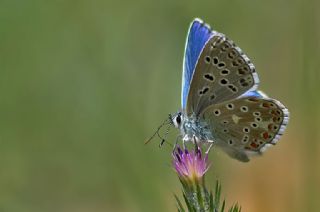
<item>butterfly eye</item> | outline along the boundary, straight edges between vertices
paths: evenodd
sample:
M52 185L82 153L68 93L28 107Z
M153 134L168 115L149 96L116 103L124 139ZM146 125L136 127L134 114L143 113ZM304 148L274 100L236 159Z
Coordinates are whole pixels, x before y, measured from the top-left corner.
M179 126L181 123L181 116L179 114L176 118L176 121Z
M173 125L177 128L179 128L181 124L182 120L181 113L176 114L174 117L173 116L171 120L172 120Z

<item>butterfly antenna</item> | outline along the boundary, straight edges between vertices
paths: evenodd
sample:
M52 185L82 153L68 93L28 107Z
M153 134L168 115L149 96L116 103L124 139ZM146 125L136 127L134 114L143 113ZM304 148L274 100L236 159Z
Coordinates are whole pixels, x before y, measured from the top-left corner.
M165 133L163 138L162 139L161 143L159 145L160 149L162 146L166 141L167 135L168 135L173 123L172 122L171 120L168 124L168 126ZM170 121L171 119L171 117L169 116ZM170 144L172 146L169 142L168 144Z
M163 141L160 142L165 142L162 140L164 140L159 134L160 129L165 125L170 124L172 122L170 118L170 117L164 121L157 129L153 135L146 141L145 142L144 144L148 144L156 135Z

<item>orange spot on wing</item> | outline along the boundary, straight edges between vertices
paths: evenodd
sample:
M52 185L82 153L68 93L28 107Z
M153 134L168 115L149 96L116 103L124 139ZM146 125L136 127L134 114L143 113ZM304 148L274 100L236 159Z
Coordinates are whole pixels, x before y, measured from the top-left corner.
M265 102L265 103L262 104L263 107L268 108L271 106L269 104Z
M250 98L248 100L253 102L257 102L260 101L256 98Z
M250 146L254 148L257 148L258 146L256 143L252 142L251 142Z

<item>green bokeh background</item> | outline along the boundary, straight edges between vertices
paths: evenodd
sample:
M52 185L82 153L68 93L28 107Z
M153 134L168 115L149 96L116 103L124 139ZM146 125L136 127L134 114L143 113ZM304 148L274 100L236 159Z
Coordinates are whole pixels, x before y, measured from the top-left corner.
M96 0L92 1L52 0L0 0L0 211L38 212L131 211L176 211L173 193L180 195L180 185L170 165L170 147L158 148L158 140L146 146L142 143L151 135L167 114L178 110L180 105L181 74L184 45L187 29L194 16L202 18L215 29L226 34L242 48L254 63L261 80L260 88L273 97L282 101L290 110L291 118L287 131L277 146L269 150L264 156L243 164L229 158L219 151L213 151L210 157L212 164L207 177L208 184L214 185L216 179L222 180L223 194L229 204L238 201L246 211L318 211L320 190L320 141L319 137L320 107L319 93L320 85L320 2L315 0L281 0L259 1L247 0L175 1L151 1L145 0L125 1ZM174 139L177 130L169 138Z

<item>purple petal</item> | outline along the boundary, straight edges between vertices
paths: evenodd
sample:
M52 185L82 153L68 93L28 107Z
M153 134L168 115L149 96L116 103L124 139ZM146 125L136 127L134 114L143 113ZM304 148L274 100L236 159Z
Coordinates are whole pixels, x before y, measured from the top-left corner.
M189 155L189 153L187 149L185 149L185 154L188 155Z
M179 154L176 154L176 159L181 163L182 162Z
M202 157L202 156L200 148L198 146L198 150L197 148L196 153L200 160Z

